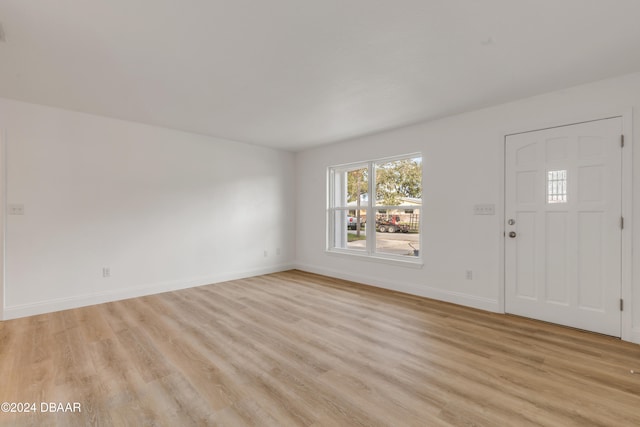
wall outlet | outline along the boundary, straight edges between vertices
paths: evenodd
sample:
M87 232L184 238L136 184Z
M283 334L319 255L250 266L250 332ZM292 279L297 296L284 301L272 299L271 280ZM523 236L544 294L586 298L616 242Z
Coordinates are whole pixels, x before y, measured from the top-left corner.
M468 280L472 280L473 278L473 274L472 270L466 270L466 279Z
M281 255L281 248L277 247L279 248L276 248L276 255L279 255L277 256Z
M268 257L268 250L265 249L263 252L263 254L265 258Z
M495 215L495 205L493 204L478 204L474 205L474 215Z
M106 278L111 277L110 267L103 267L102 272L103 277Z
M11 215L24 215L24 205L22 204L11 204L9 205L8 206L8 214Z

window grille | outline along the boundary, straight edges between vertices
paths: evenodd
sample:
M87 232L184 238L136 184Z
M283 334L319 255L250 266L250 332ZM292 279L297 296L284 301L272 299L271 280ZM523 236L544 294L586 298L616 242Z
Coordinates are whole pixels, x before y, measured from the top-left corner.
M547 202L551 204L556 203L567 203L567 170L555 170L553 171L548 171L547 182L548 191L547 192Z

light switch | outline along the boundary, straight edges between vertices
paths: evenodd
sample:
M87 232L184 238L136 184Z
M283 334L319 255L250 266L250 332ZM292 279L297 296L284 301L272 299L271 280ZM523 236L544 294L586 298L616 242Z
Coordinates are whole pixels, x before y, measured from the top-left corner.
M9 205L8 206L8 214L11 215L24 215L24 205L22 204L11 204Z
M495 215L495 205L493 204L478 204L474 206L474 215Z

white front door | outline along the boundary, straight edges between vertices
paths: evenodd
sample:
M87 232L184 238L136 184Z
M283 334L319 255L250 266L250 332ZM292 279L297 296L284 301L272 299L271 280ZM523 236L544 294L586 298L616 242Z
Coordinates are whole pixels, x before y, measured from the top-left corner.
M505 215L505 312L619 337L621 333L620 299L621 295L621 168L622 151L621 146L622 118L607 119L508 136L506 140Z

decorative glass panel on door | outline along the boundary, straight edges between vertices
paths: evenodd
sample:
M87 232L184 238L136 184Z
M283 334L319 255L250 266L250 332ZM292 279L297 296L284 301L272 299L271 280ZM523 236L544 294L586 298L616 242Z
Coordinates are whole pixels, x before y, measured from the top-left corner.
M567 170L553 170L547 172L547 202L551 204L552 203L567 203Z

